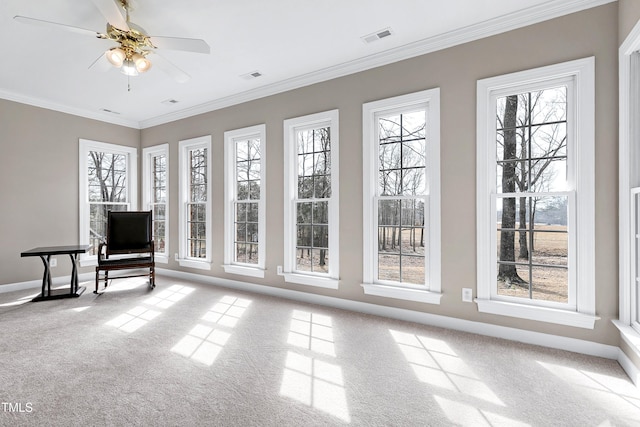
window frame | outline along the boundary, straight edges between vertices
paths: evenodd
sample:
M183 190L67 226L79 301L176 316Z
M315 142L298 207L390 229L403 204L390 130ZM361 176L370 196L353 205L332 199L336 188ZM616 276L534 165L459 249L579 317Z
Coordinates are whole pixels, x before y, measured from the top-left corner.
M161 263L168 263L169 259L169 235L170 237L169 228L170 223L169 210L169 199L170 195L169 182L170 173L169 143L143 148L142 153L142 167L143 171L142 178L142 205L144 209L153 210L152 204L153 192L153 181L152 172L153 158L164 155L166 160L166 165L165 178L166 184L165 195L166 193L164 226L165 230L165 248L164 252L155 251L155 261ZM154 217L154 222L157 220Z
M178 231L179 233L179 243L178 262L181 267L186 267L205 270L211 270L212 250L212 232L211 228L212 220L212 203L211 196L212 192L211 171L211 160L212 156L211 149L211 135L206 135L185 140L179 141L179 223ZM206 149L206 154L207 172L206 170L207 183L205 209L206 209L205 220L205 232L206 256L203 258L196 258L187 256L188 243L187 240L187 206L190 201L190 181L188 175L190 171L189 158L189 152L201 148Z
M81 138L79 141L79 245L90 244L90 240L88 230L89 225L90 205L88 198L88 156L89 152L94 151L125 155L127 159L126 172L128 210L136 210L138 197L137 192L137 181L138 173L137 168L138 162L137 155L138 149L133 147L91 140ZM93 266L97 265L97 255L80 254L80 266Z
M363 281L362 286L365 294L426 303L439 304L441 299L441 211L440 182L440 88L426 90L363 104L363 248ZM377 279L378 240L378 183L379 163L378 118L393 113L405 113L417 109L424 109L426 114L425 157L425 191L422 196L425 201L425 223L424 230L428 244L425 248L425 286L396 282L381 281Z
M549 66L478 80L477 85L477 296L478 311L483 312L584 328L593 329L598 318L595 314L595 185L594 171L595 157L595 57L590 57ZM548 87L568 79L572 82L567 94L567 177L570 193L574 194L575 200L569 199L568 226L570 227L568 244L569 254L569 280L574 282L569 285L570 298L567 303L546 304L518 298L498 297L496 279L497 256L496 251L496 158L495 153L496 123L495 114L497 97Z
M264 278L265 273L266 233L266 128L264 124L224 132L224 161L225 171L224 194L224 262L223 267L225 272L253 277ZM235 245L235 206L237 195L237 159L236 142L254 138L260 139L259 155L260 159L260 197L258 201L258 264L250 264L234 261Z
M339 110L336 109L284 120L284 132L284 256L283 275L286 282L332 289L338 289L339 283ZM304 272L296 270L296 204L298 200L298 154L296 136L298 130L312 129L320 127L329 127L330 131L331 185L331 195L328 202L328 249L330 256L329 273Z

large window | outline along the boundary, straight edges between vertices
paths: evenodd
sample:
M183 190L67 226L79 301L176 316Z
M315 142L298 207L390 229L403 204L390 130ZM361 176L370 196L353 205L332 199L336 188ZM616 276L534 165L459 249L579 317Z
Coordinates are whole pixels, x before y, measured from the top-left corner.
M80 244L90 244L91 248L87 255L83 257L83 263L95 261L99 244L106 234L107 213L112 210L126 210L135 209L137 198L136 192L137 182L137 152L135 148L81 139L79 143L80 209Z
M260 125L233 131L225 132L225 236L224 268L226 272L264 278L265 254L265 179L266 175L265 162L265 125Z
M593 265L594 235L593 169L594 157L593 110L593 59L587 59L514 74L478 81L478 302L480 311L592 328L595 317Z
M169 169L168 144L163 144L158 146L143 148L143 209L150 210L153 212L153 235L156 253L155 260L159 262L168 262L169 255L168 238L168 211L169 190L168 186L169 178Z
M287 281L303 284L332 288L337 288L339 276L338 231L338 110L325 112L284 121L285 147L285 250L284 275Z
M209 180L209 168L211 164L211 136L204 136L179 142L179 196L180 200L179 217L179 262L181 266L204 269L210 269L212 243L211 236L211 188Z
M364 289L367 294L434 303L440 303L440 208L439 185L439 89L435 89L364 104L363 109L363 177Z

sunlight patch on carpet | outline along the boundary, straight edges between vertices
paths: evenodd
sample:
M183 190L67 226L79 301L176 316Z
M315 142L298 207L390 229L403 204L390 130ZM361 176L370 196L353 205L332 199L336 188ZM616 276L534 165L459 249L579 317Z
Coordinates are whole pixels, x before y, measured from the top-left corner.
M619 378L564 366L538 361L537 363L564 382L574 387L576 391L596 405L606 408L610 411L614 408L616 413L630 424L640 424L640 392L632 382L626 378Z
M391 335L413 370L416 376L420 381L434 386L461 393L500 406L506 406L501 400L485 383L481 381L470 367L450 347L447 342L413 334L390 330Z
M161 314L161 312L141 306L137 306L127 312L122 314L106 323L106 325L111 326L128 333L134 332Z

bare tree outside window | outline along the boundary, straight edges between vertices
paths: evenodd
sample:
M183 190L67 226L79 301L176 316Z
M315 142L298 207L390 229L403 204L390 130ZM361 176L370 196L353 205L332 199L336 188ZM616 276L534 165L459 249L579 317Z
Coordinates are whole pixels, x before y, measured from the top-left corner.
M206 258L206 222L207 182L207 148L189 150L189 200L187 204L187 253L190 258Z
M330 260L329 247L329 200L331 196L331 142L330 127L321 127L296 131L298 190L296 205L296 270L308 272L328 273Z
M112 210L128 210L129 206L127 184L127 156L123 154L118 154L94 151L89 151L88 156L88 189L89 211L89 242L92 246L89 255L96 255L99 244L106 234L107 220L107 213Z
M567 87L561 86L542 90L510 95L498 98L496 115L497 125L496 145L497 151L497 188L498 294L562 302L568 302L568 233L567 226L568 206L567 181Z
M164 155L157 155L152 157L152 183L151 206L153 213L153 234L155 251L159 253L166 253L166 227L167 187L166 176L167 178L167 157Z
M425 269L425 248L424 233L425 219L426 161L425 157L426 143L426 110L387 115L378 119L378 171L379 181L377 206L378 214L378 280L424 285L426 280Z
M256 138L235 141L236 157L236 186L235 219L234 262L258 265L259 261L258 256L259 234L259 208L261 181L260 139Z

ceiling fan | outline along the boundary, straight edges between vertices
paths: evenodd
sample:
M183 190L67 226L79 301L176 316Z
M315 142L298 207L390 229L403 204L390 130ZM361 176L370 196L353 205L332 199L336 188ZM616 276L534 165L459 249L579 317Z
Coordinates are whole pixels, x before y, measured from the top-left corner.
M116 46L110 48L88 67L91 68L103 60L103 56L111 64L127 76L136 76L151 69L152 63L148 56L153 54L154 61L160 68L179 82L185 82L190 79L190 76L165 58L157 54L158 49L176 50L207 54L210 53L210 47L204 40L200 39L157 36L149 36L145 30L130 21L129 13L131 8L130 0L91 0L106 19L106 32L102 33L74 26L18 15L14 16L15 20L19 22L61 29L116 42Z

